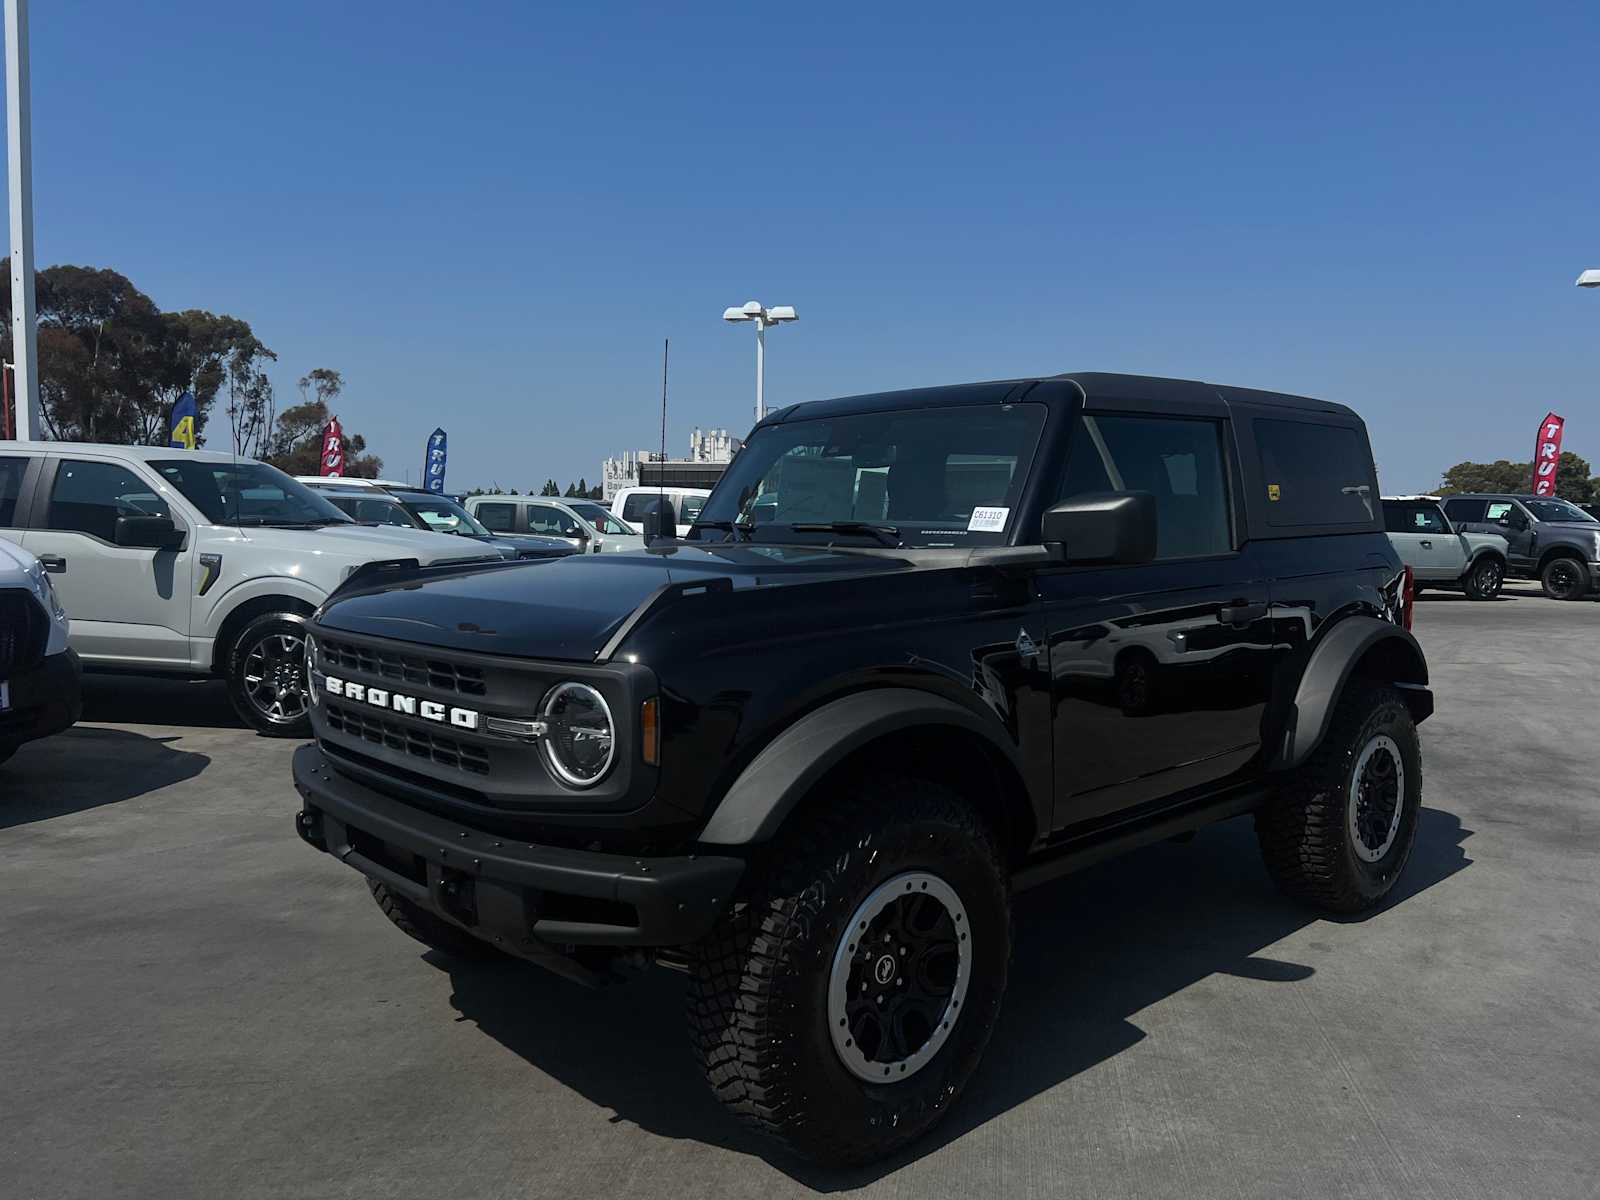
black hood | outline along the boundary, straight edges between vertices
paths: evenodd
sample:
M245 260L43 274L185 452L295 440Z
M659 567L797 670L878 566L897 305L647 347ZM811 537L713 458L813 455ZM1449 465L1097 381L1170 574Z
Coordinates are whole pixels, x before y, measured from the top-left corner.
M913 569L913 563L898 555L843 552L822 547L716 544L703 547L680 545L633 554L578 555L398 583L387 589L335 597L324 608L318 622L325 628L483 653L543 659L591 661L632 614L668 585L728 580L733 589L778 587L854 575L896 573Z

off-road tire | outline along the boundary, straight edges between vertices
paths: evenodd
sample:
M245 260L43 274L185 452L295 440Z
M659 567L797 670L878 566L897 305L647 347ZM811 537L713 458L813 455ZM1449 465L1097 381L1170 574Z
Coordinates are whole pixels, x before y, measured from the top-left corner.
M1472 563L1462 581L1465 594L1470 600L1479 601L1493 600L1499 596L1504 581L1505 565L1499 558L1492 555L1485 555Z
M1551 599L1568 601L1582 599L1588 590L1588 566L1575 556L1563 554L1553 558L1540 569L1540 581L1544 594Z
M230 700L240 719L264 736L305 740L311 737L309 692L310 680L304 676L303 642L307 632L304 617L286 612L269 612L251 620L234 640L226 658L225 675ZM298 673L302 692L298 715L290 719L276 719L263 710L251 696L251 653L268 638L293 640L301 645Z
M929 780L872 778L780 836L759 889L743 898L705 941L691 949L692 978L687 1007L692 1044L714 1094L735 1114L797 1155L831 1167L858 1164L887 1156L924 1134L949 1110L974 1072L991 1035L1005 989L1010 956L1010 911L1004 860L988 827L955 791ZM834 955L859 904L885 881L916 870L935 874L954 890L965 910L972 946L967 990L945 1041L915 1073L897 1083L869 1084L846 1068L829 1029L828 994Z
M406 897L396 894L380 881L368 878L367 882L372 895L379 908L398 929L418 942L450 958L466 962L484 962L500 960L508 957L492 945L462 930L420 907Z
M1306 904L1335 913L1354 913L1373 908L1387 896L1403 871L1414 844L1421 801L1421 752L1413 718L1396 688L1354 678L1345 687L1325 738L1314 753L1256 814L1256 831L1268 872L1280 891ZM1350 810L1355 769L1363 750L1378 737L1388 737L1398 748L1405 778L1399 795L1400 821L1391 844L1376 862L1363 861L1356 851L1350 831Z

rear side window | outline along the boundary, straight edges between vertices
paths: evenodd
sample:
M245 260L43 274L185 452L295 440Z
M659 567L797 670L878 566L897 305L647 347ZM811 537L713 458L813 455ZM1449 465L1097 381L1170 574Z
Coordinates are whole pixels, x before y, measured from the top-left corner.
M0 527L15 527L21 486L30 460L22 457L0 457Z
M1253 425L1260 456L1266 523L1276 527L1348 525L1371 525L1377 517L1378 501L1369 453L1365 441L1354 427L1258 418Z
M1387 532L1396 533L1443 533L1448 532L1443 516L1435 504L1426 503L1384 501L1383 507Z
M625 498L622 516L624 520L632 522L641 522L646 514L660 499L659 493L634 493Z
M512 532L515 527L515 506L504 503L484 503L475 508L475 514L480 523L490 530L496 532Z
M1482 499L1453 499L1445 502L1445 512L1454 523L1476 523L1484 521L1487 502Z

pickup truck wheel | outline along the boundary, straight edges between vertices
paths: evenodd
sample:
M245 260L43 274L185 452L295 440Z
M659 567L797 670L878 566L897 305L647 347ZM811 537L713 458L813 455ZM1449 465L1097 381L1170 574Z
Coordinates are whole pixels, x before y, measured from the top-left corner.
M1588 578L1588 569L1585 563L1574 557L1564 555L1548 561L1540 572L1541 585L1546 596L1559 600L1578 600L1587 592Z
M1389 893L1408 861L1414 841L1421 799L1421 750L1411 713L1396 689L1354 678L1341 696L1328 732L1315 753L1256 815L1256 830L1268 872L1281 891L1298 900L1332 912L1355 913L1375 906Z
M708 1082L718 1098L747 1123L811 1161L839 1167L879 1159L918 1138L944 1116L976 1069L999 1012L1010 958L1009 905L1003 860L987 827L958 794L934 782L896 778L868 781L838 806L816 816L773 847L773 877L759 895L746 898L694 952L688 1012L691 1035Z
M381 882L368 878L369 889L380 909L396 927L413 939L446 956L461 961L494 961L508 957L489 943L471 935L417 905L406 897L396 894Z
M1504 565L1499 559L1491 556L1485 556L1474 563L1467 573L1464 582L1465 593L1469 599L1481 601L1494 599L1499 595L1504 578Z
M303 739L311 736L309 713L309 682L305 668L305 627L303 618L291 613L275 612L257 617L241 631L228 656L226 678L231 702L241 719L266 736Z

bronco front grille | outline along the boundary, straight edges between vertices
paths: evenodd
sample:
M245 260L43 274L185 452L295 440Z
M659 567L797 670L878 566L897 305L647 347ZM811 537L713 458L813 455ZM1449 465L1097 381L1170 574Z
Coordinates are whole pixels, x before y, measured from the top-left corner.
M361 711L326 702L325 713L330 729L449 768L479 775L488 775L489 758L487 750L419 728L410 728Z
M33 666L42 655L47 637L43 611L31 594L20 589L7 589L0 592L0 678L6 677L18 670Z
M319 636L319 646L326 665L415 685L424 685L469 696L485 696L486 690L483 672L477 668L398 652L390 648L378 649Z

